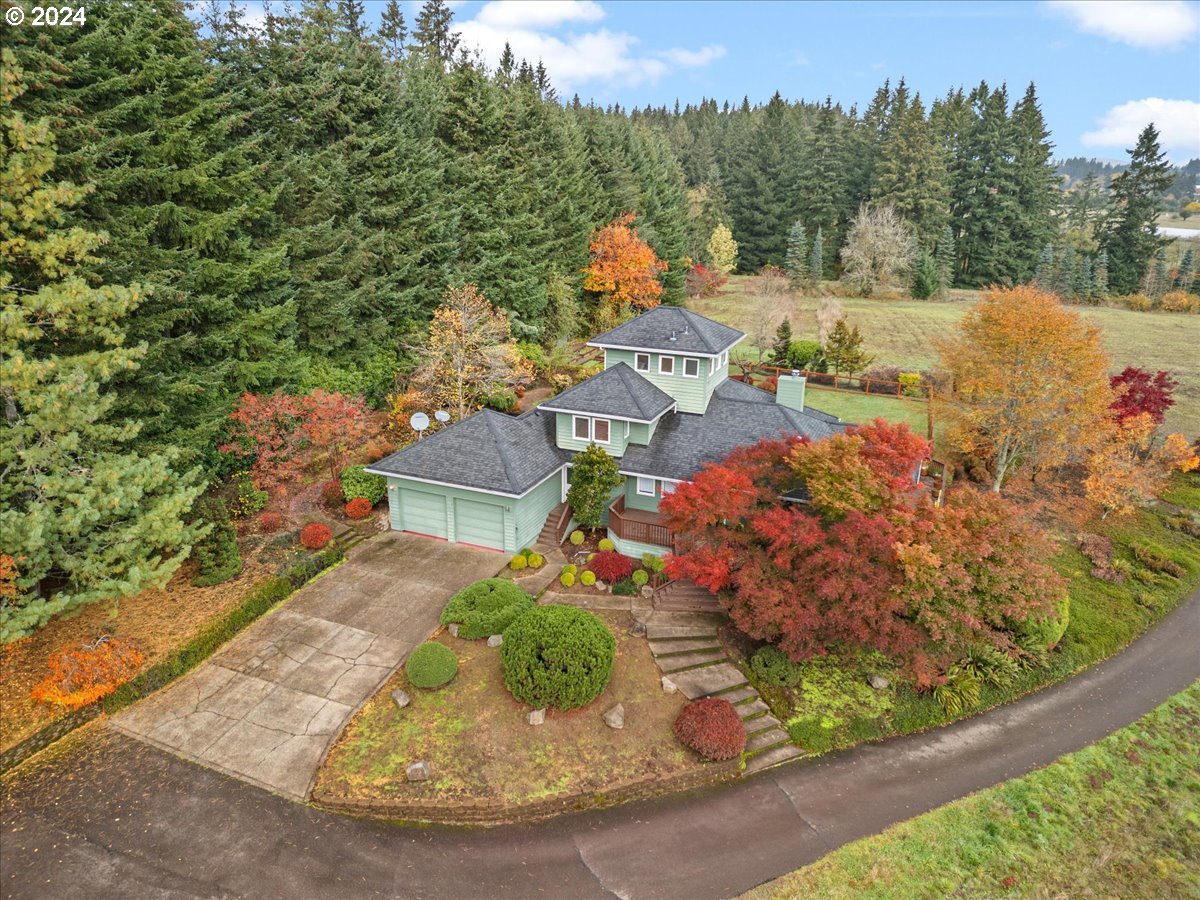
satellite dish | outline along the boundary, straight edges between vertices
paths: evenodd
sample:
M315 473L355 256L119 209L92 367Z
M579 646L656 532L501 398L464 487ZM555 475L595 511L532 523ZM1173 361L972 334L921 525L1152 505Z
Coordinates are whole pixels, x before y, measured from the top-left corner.
M423 435L423 431L429 427L430 423L428 415L423 412L416 412L410 418L410 424L412 428L418 432L419 440Z
M437 410L434 414L436 420L439 422L444 424L450 421L451 417L447 411L443 410Z

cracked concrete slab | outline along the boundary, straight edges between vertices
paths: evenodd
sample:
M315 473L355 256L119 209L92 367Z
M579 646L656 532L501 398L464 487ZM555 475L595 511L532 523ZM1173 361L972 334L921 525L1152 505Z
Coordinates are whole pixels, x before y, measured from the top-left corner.
M186 677L119 714L112 722L118 729L152 744L295 799L305 799L326 750L357 708L373 695L413 648L436 628L441 609L452 594L469 583L494 575L505 560L497 553L390 532L364 543L342 566L298 592L284 606L260 620Z

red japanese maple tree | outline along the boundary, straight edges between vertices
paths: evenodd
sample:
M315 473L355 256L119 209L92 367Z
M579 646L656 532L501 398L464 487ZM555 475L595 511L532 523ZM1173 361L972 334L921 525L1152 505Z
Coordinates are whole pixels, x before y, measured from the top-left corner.
M1173 393L1179 382L1169 373L1161 370L1153 374L1139 367L1126 367L1122 372L1111 378L1110 383L1116 397L1111 407L1117 420L1122 423L1143 413L1149 414L1155 425L1161 425L1167 411L1175 403Z
M879 650L906 667L919 683L930 684L971 646L987 644L1015 653L1009 627L1029 615L1048 613L1063 589L1057 575L1044 562L1052 553L1039 533L1021 520L1007 501L964 490L955 494L945 507L933 507L911 477L929 446L905 427L876 422L828 441L770 440L734 451L723 463L710 465L661 501L660 509L679 541L679 552L667 560L668 573L722 593L733 623L750 636L776 642L792 659L806 659L837 647ZM785 499L802 488L808 503Z

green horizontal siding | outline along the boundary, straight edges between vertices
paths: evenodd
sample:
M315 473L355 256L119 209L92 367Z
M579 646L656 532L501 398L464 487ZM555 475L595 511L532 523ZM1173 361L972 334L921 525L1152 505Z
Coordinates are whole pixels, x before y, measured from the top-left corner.
M590 442L581 440L574 437L573 426L573 415L566 413L556 413L556 442L558 447L562 449L581 451L586 449ZM622 456L627 446L626 427L631 424L620 420L610 419L610 444L597 444L611 456L616 457Z
M691 378L683 376L683 361L688 355L665 354L675 356L674 375L659 374L659 359L664 354L650 352L650 371L637 373L677 400L679 412L704 414L715 387L726 377L727 370L709 372L710 361L703 357L691 357L699 360L699 377ZM605 366L609 367L623 362L635 369L635 351L607 349L605 353Z
M637 477L627 475L625 487L625 503L627 508L651 512L658 512L660 486L656 479L655 483L656 495L652 497L638 494L637 489Z
M670 553L670 548L633 541L629 541L618 538L613 532L609 531L608 536L613 542L618 552L622 554L639 560L644 553L650 553L656 556L664 556Z
M544 482L516 502L514 508L516 527L516 549L532 546L536 541L550 513L561 501L561 469Z
M628 444L648 445L652 439L656 429L659 419L649 423L629 423L630 431L629 433Z

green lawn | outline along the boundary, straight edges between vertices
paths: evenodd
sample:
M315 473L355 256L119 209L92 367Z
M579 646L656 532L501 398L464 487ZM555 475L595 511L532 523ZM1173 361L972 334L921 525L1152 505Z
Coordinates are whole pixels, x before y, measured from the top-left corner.
M1198 682L1136 723L1041 770L981 792L895 826L876 836L848 844L809 866L748 893L749 898L836 897L879 898L1037 896L1156 897L1200 897L1200 740L1200 686Z
M824 389L819 386L809 385L806 392L805 404L814 408L837 416L846 422L865 423L878 417L893 422L906 422L911 430L922 436L928 436L928 404L923 400L906 400L889 396L828 389ZM937 424L935 420L935 436L937 432Z
M1083 315L1101 328L1104 341L1113 359L1114 370L1130 365L1172 371L1180 381L1176 406L1167 414L1166 427L1193 436L1200 431L1200 316L1103 308L1079 307ZM876 355L876 362L916 369L932 368L936 358L931 339L949 333L977 296L968 291L954 291L953 299L943 302L901 300L841 299L851 323L860 326L867 349ZM749 276L734 276L719 297L689 303L697 312L733 326L752 335L738 347L738 353L754 353L752 321L757 301L747 293ZM787 295L774 302L780 314L790 316L796 339L815 339L818 297Z

